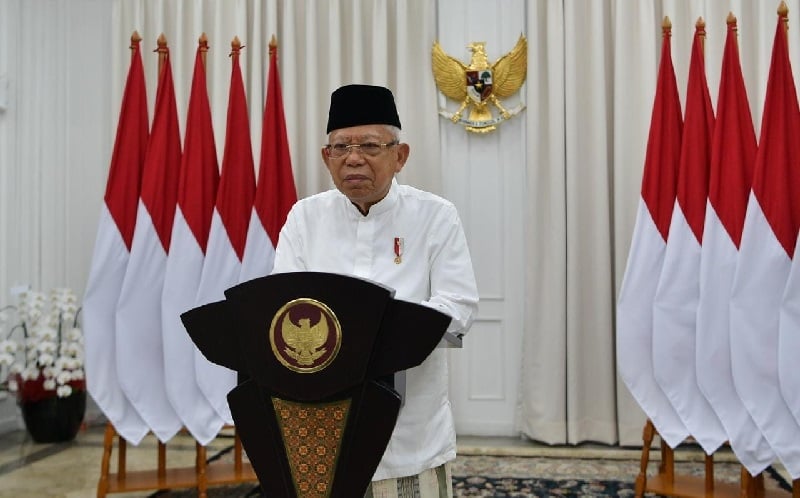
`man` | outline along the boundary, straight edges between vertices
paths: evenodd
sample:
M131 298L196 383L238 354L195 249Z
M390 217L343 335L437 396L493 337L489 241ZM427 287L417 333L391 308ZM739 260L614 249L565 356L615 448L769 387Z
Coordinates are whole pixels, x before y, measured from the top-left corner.
M294 205L279 236L273 272L316 271L344 274L376 281L395 290L395 298L430 306L450 316L449 332L463 334L468 330L477 309L478 293L466 240L458 214L452 203L430 193L397 183L394 177L404 167L410 152L409 144L399 142L401 125L391 91L384 87L348 84L332 93L327 127L328 143L321 150L322 158L337 188L303 199ZM448 397L448 375L446 350L438 348L420 365L406 372L406 395L391 439L367 492L368 497L406 498L453 497L448 462L456 457L456 441L454 423Z

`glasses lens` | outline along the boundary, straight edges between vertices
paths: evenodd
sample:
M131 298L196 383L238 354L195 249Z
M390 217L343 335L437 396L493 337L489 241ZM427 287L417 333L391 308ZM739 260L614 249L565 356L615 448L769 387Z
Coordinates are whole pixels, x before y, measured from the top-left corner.
M360 154L370 156L377 156L386 148L397 144L395 142L385 143L385 144L369 142L370 143L358 144L332 144L328 145L328 153L330 157L339 158L348 155L351 150L357 150Z
M344 144L333 144L328 146L329 154L330 157L338 158L343 156L348 153L348 145Z

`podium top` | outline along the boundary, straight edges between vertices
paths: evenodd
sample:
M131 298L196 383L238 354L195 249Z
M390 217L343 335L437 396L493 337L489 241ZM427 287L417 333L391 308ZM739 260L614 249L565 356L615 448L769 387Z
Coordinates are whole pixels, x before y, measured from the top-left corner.
M295 272L277 274L251 280L228 289L224 300L196 308L181 315L185 327L200 350L210 361L245 374L270 391L290 399L309 401L325 399L358 384L419 365L441 341L459 348L460 338L452 334L444 335L451 317L430 307L394 299L392 289L366 280L338 274L315 272Z

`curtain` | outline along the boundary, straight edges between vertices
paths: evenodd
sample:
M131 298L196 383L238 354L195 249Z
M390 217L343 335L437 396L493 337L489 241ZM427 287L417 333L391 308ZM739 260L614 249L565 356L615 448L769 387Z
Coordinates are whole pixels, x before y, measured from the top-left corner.
M498 388L516 409L509 425L495 430L500 434L518 434L551 444L594 442L640 445L644 415L617 378L614 351L615 301L625 268L641 182L664 16L672 19L672 51L682 100L685 94L693 25L701 15L707 24L706 63L711 100L715 105L727 16L732 11L738 18L742 65L757 131L760 123L778 3L739 0L609 0L516 0L505 2L398 0L185 0L0 0L0 304L6 303L11 285L29 284L41 289L65 285L84 292L129 57L128 42L133 29L141 34L150 109L156 96L156 38L163 33L170 45L181 130L183 134L194 52L202 32L209 38L208 85L219 156L224 139L230 64L228 56L234 35L245 45L241 62L246 86L253 150L259 150L270 37L276 35L291 154L299 197L332 187L320 158L330 92L341 84L357 82L387 85L394 89L412 159L399 180L452 198L462 213L473 253L482 299L479 327L498 322L503 335L474 339L479 344L502 341L506 355L497 369L508 368L515 383ZM525 104L527 109L486 136L471 136L436 114L449 104L436 89L429 72L432 41L446 38L451 55L468 62L463 47L481 33L493 37L487 44L491 62L509 50L521 32L528 38L528 75L524 87L511 101ZM796 80L800 74L800 0L788 2L790 51ZM497 224L485 219L486 206L502 206L501 214L520 223ZM475 347L468 371L478 372L482 349ZM507 177L501 186L485 162ZM501 296L520 295L500 306Z

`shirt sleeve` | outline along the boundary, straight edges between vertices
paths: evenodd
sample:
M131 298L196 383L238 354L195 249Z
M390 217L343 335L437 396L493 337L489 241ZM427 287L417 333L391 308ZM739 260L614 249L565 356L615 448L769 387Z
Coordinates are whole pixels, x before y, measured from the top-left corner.
M290 211L284 224L279 234L279 238L276 250L273 268L271 273L273 274L307 270L307 266L302 251L302 233L300 228L302 225L300 212L295 206Z
M442 225L433 259L430 274L431 297L421 303L449 315L452 319L447 331L456 334L465 334L471 325L477 312L479 297L469 250L461 222L454 206Z

